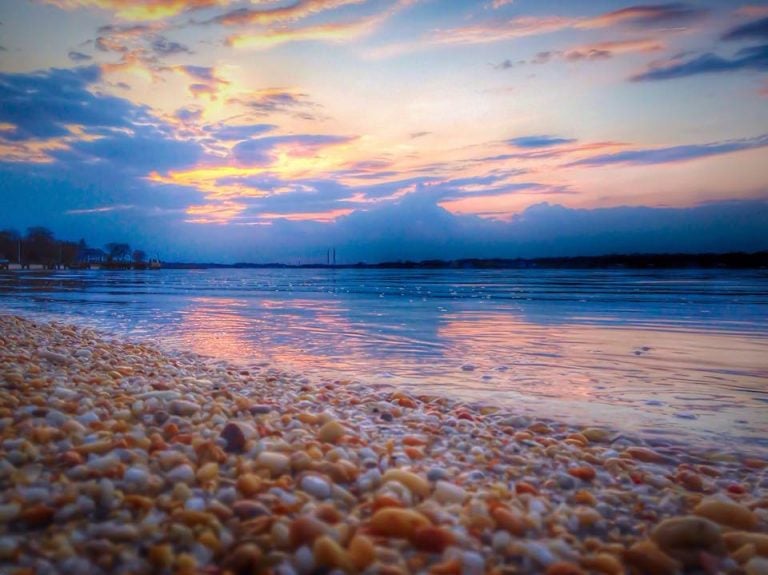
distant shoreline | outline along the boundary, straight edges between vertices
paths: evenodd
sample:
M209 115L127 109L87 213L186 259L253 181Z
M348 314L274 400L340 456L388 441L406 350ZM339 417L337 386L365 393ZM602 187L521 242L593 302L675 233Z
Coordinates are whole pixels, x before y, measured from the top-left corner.
M230 264L211 262L162 262L162 269L426 269L633 269L768 269L768 250L755 252L704 253L634 254L615 254L596 256L581 256L534 258L471 258L448 260L393 261L374 263L361 262L346 264L323 264L319 263L293 264L276 262L264 263L241 262ZM25 270L18 269L18 264L11 263L5 267L0 266L0 271L57 271L38 264L33 264ZM146 268L114 267L92 268L104 271L142 271ZM77 270L82 268L59 267L55 269Z
M542 258L471 258L451 260L394 261L377 263L329 264L240 263L230 264L208 263L182 263L164 262L162 266L166 269L203 269L214 268L237 269L283 268L298 269L496 269L527 269L531 268L552 269L607 269L614 268L647 269L657 268L666 269L693 268L758 269L768 268L768 250L749 253L742 252L686 254L682 253L662 254L616 254L597 256L554 257Z

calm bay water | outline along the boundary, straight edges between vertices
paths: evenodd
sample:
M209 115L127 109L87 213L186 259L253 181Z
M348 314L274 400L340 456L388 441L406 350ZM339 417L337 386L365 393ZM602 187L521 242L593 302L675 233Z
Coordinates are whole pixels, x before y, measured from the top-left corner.
M608 425L660 441L686 441L703 448L731 446L741 451L768 454L768 271L677 270L673 271L459 270L164 270L148 272L0 272L0 311L64 321L248 365L270 362L276 367L334 380L355 380L453 396L472 401L502 405L513 411L567 420L574 423Z

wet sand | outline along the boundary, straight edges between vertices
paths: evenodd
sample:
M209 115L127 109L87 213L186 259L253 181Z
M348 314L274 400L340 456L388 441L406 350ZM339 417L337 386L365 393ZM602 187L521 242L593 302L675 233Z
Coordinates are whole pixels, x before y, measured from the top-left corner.
M332 384L272 370L252 370L186 353L161 352L149 345L113 340L91 330L0 315L0 573L273 573L286 575L334 572L466 574L495 573L546 573L552 575L587 573L768 573L768 474L765 461L745 455L690 453L681 446L662 450L609 429L578 428L497 408L338 381Z

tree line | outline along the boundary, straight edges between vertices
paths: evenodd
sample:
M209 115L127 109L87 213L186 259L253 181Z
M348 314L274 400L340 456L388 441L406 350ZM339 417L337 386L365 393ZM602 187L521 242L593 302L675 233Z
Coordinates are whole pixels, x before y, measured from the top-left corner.
M126 243L111 242L105 245L103 249L89 247L83 238L77 242L57 239L52 231L44 227L36 226L28 228L25 235L10 229L0 230L0 260L5 259L12 263L25 264L40 264L46 266L62 265L72 267L84 263L133 263L140 264L146 261L146 253L140 249L132 250L130 245Z

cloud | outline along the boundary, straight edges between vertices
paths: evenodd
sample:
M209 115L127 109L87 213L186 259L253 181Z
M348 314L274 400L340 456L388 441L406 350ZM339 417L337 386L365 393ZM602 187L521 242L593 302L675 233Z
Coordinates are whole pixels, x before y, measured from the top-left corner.
M0 132L0 139L23 140L39 138L49 138L71 134L70 126L80 126L88 129L129 127L132 123L149 121L150 117L145 109L120 98L92 93L88 90L88 86L101 79L101 71L97 65L70 69L52 69L45 71L26 73L0 73L0 100L3 104L0 108L0 121L14 126L13 130Z
M80 8L96 8L111 12L121 19L135 21L152 21L172 17L182 13L214 6L224 2L220 0L92 0L42 0L60 8L70 10Z
M725 58L709 52L687 60L676 58L669 61L654 64L647 70L631 77L630 80L635 82L643 81L668 80L704 74L732 72L744 70L756 70L761 71L768 70L768 44L758 46L748 47L739 50L733 58Z
M492 0L491 4L491 8L496 9L502 8L504 6L510 5L515 1L513 0Z
M730 30L723 35L722 39L727 41L740 40L748 40L753 39L764 40L768 39L768 17L767 17L738 26Z
M637 5L624 8L603 14L580 23L578 27L587 28L597 28L620 25L642 28L677 27L686 25L702 18L707 14L707 10L695 7L689 4L678 2L672 3L649 5Z
M528 136L518 137L507 140L509 144L519 148L545 148L564 144L573 143L577 140L574 139L557 137L546 135L534 135L532 136Z
M298 90L278 87L273 87L255 91L229 99L228 103L242 105L257 116L263 116L275 114L287 114L304 119L312 120L319 119L318 113L322 107L310 99L309 95Z
M298 156L316 153L319 149L329 146L350 143L356 138L330 135L290 135L288 136L276 136L247 140L239 143L232 150L234 158L247 165L258 165L273 162L273 154L277 148L286 147L291 148L291 155Z
M151 41L150 46L154 53L160 56L168 56L182 54L191 54L193 53L187 46L175 41L171 41L162 36L157 36Z
M603 154L589 157L567 164L567 166L602 166L619 164L636 165L647 165L683 162L711 156L721 155L735 152L762 148L768 146L768 133L757 137L702 144L683 145L663 148L628 150L610 154Z
M76 63L81 62L93 60L91 56L77 51L70 51L68 54L69 59Z
M246 8L237 9L211 19L208 23L215 23L227 26L236 26L269 25L276 23L292 22L306 18L313 15L351 5L362 4L366 0L298 0L290 4L273 8L260 9Z
M237 141L245 140L265 133L274 130L277 126L269 124L250 124L246 125L223 125L215 127L209 130L210 135L218 140Z

